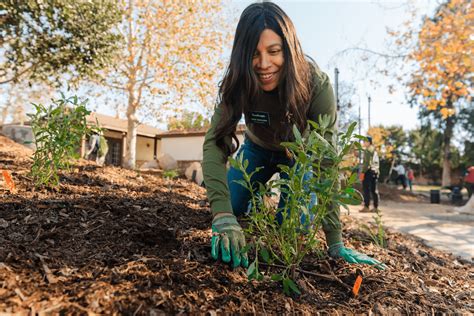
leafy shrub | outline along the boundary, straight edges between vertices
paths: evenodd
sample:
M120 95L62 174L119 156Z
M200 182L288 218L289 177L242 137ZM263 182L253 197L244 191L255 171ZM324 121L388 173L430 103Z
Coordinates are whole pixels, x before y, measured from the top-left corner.
M360 146L358 140L364 137L352 134L357 123L352 123L346 132L335 135L329 130L330 118L325 116L317 123L309 121L313 129L308 129L303 137L295 126L293 130L295 142L282 143L294 158L295 162L293 166L280 165L281 172L287 176L276 180L271 180L265 184L260 183L252 185L250 179L259 169L247 174L248 161L241 156L229 160L233 167L243 171L244 179L236 182L248 189L251 193L250 223L245 231L250 242L242 251L255 251L255 259L248 267L247 274L249 279L263 280L263 275L260 271L260 261L284 268L278 273L272 275L271 280L282 282L284 293L300 292L294 281L296 270L306 255L321 247L316 235L331 208L335 207L360 204L361 198L360 193L351 186L357 181L357 175L351 167L342 167L341 163L345 156ZM274 188L286 195L284 207L275 209L264 203L266 196L271 196ZM345 188L340 186L341 177L344 177Z
M98 126L90 127L87 126L86 117L91 112L86 109L86 104L87 100L81 101L75 96L67 98L61 93L61 98L57 100L52 100L52 104L48 106L40 104L33 104L35 111L33 114L29 114L36 147L33 159L34 160L30 174L33 178L36 186L52 186L54 187L59 185L59 178L58 171L62 169L69 169L71 160L79 158L78 149L84 136L99 132Z

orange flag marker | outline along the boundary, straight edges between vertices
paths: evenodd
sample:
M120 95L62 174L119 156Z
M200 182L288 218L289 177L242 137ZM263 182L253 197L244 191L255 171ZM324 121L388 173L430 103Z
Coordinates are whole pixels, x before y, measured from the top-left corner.
M352 291L355 297L356 295L357 297L362 281L362 277L359 275L358 274L354 284Z
M6 185L10 192L11 193L16 193L16 188L12 178L10 174L7 170L3 170L2 172L4 180L5 180Z

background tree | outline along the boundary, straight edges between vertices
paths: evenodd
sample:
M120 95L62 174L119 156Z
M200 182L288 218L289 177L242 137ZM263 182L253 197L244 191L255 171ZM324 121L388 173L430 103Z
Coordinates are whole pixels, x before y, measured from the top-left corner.
M436 129L431 128L431 126L424 126L424 127L410 131L409 134L409 143L414 160L417 162L418 166L414 169L418 176L430 178L434 183L438 182L441 177L442 168L441 157L441 151L443 139L442 133Z
M185 110L181 118L176 117L176 116L168 118L168 130L179 130L200 129L205 128L210 126L210 120L205 118L202 114L194 112L187 111Z
M409 132L409 140L410 152L414 162L416 162L416 166L413 166L418 175L429 178L434 183L438 183L441 178L443 165L442 161L443 141L444 136L443 132L427 124L418 129L413 130ZM450 152L450 160L453 168L459 168L461 161L460 151L455 147L451 145Z
M44 103L49 101L53 95L53 89L50 85L43 83L37 83L31 84L26 81L21 81L17 83L10 82L6 84L0 85L0 94L4 97L0 99L0 126L8 122L12 122L22 124L28 119L26 113L32 109L32 103Z
M124 15L118 31L126 39L114 63L102 73L102 79L99 83L120 92L127 101L126 115L128 124L126 156L123 163L126 168L134 168L136 156L136 139L139 111L143 110L147 115L156 114L158 109L160 116L166 116L168 110L172 109L174 113L179 113L183 107L198 104L210 109L214 103L217 91L217 77L223 71L222 52L230 40L226 19L222 14L224 5L219 1L165 1L123 0L118 3Z
M32 0L5 0L0 2L0 84L25 80L55 82L59 85L63 74L69 74L68 82L72 83L81 78L92 76L96 70L101 68L108 64L116 49L115 45L121 37L112 31L113 26L120 21L120 16L115 0L91 0L87 1L59 0L36 1Z
M455 125L459 122L458 117L460 111L465 107L472 107L470 87L472 87L472 75L474 71L474 63L472 59L474 52L474 43L471 38L474 33L474 24L472 19L474 15L474 10L470 1L456 0L451 0L440 5L433 18L426 18L417 37L417 44L415 50L409 55L409 59L415 61L415 68L412 72L408 85L410 89L411 103L423 106L427 110L426 115L438 123L443 132L442 157L443 165L442 186L451 185L451 142Z
M365 62L369 73L360 73L361 79L372 78L381 73L391 82L385 87L389 93L393 93L396 89L407 88L407 98L412 106L419 106L421 116L428 116L430 121L438 123L432 127L443 131L442 155L443 167L442 185L450 185L450 173L452 165L450 163L450 151L453 138L453 132L458 127L463 125L468 116L460 114L465 110L472 109L472 85L473 63L472 59L474 44L471 38L474 33L473 13L472 2L460 0L449 0L440 4L433 15L424 18L421 22L417 17L416 6L407 2L407 21L397 30L387 29L388 39L385 51L375 51L367 47L351 47L343 50L335 56L339 57L350 54ZM462 145L465 133L457 133ZM369 80L371 86L374 80Z
M367 134L372 137L373 144L379 156L380 164L380 181L383 181L391 175L391 170L396 162L400 161L405 164L408 162L409 154L407 147L408 142L408 138L406 133L401 126L389 126L377 125L379 126L374 126L369 129Z

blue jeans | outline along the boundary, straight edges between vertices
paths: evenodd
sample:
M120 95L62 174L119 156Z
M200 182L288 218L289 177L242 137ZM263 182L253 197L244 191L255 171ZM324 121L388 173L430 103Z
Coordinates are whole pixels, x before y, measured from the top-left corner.
M258 189L258 182L266 184L275 173L279 172L282 179L287 179L288 175L280 171L277 166L281 164L292 167L294 164L294 160L288 157L284 151L272 151L258 146L247 138L245 138L244 142L237 154L237 156L243 153L243 161L248 160L247 174L251 174L257 167L263 167L260 171L254 174L251 179L252 185L255 185L254 189ZM233 180L243 180L243 172L232 167L228 170L227 179L231 197L231 201L233 212L235 216L240 216L247 212L248 207L251 197L251 193L245 188ZM282 192L279 199L278 209L281 210L285 207L286 193ZM283 219L281 211L276 214L277 221L281 224ZM310 172L305 175L305 178L312 177ZM305 219L303 214L302 221L304 223Z

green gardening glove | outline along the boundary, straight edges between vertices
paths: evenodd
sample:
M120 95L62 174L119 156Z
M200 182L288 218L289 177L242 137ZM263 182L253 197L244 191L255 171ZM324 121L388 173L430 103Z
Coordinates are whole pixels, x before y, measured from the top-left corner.
M213 220L212 225L211 254L216 261L219 257L219 249L221 252L221 257L224 262L228 263L232 260L233 267L235 268L240 265L245 268L248 267L248 260L247 253L241 253L241 250L246 246L245 238L241 227L236 218L233 214L227 213L223 214L222 213L216 215Z
M336 259L341 258L349 263L363 264L374 265L378 270L383 270L388 267L379 261L368 256L351 249L344 247L343 242L339 242L334 244L329 247L328 252L331 257Z

